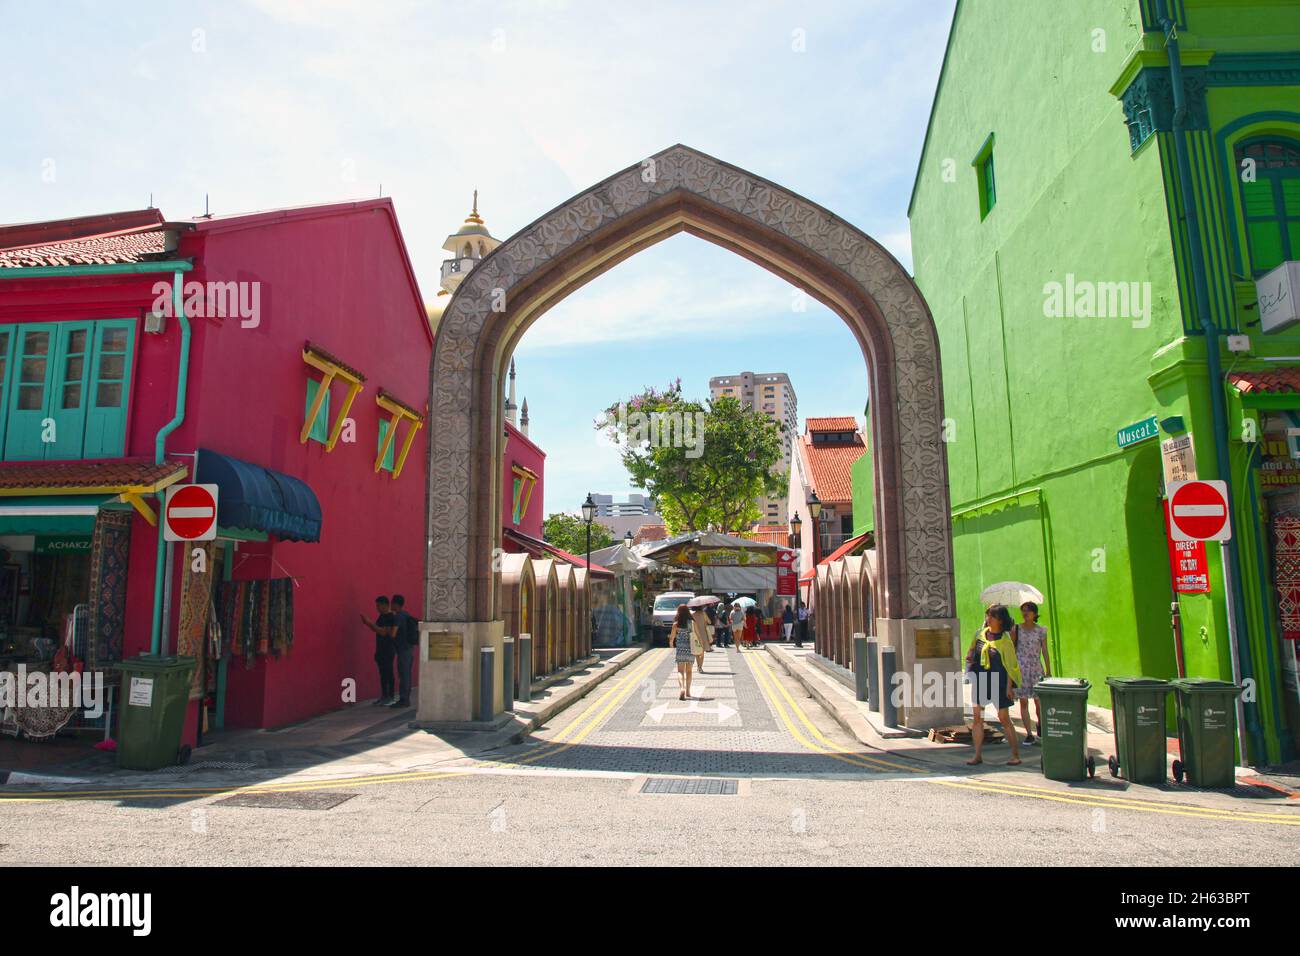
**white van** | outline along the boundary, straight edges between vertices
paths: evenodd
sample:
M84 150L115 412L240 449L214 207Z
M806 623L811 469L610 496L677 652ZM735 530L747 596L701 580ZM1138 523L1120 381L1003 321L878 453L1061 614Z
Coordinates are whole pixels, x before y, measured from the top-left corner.
M678 607L688 602L696 596L694 592L684 591L663 592L655 597L652 614L652 646L666 644Z

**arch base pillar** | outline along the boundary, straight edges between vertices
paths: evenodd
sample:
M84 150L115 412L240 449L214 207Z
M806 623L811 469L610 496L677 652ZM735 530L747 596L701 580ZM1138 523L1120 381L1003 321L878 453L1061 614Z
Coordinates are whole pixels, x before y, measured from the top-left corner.
M501 715L503 711L504 620L482 622L420 622L418 701L416 724L427 729L449 729L454 725L472 724L481 727L484 723L475 719L479 711L480 663L482 647L494 648L493 715Z
M965 720L964 664L959 623L956 618L914 619L876 618L878 648L894 647L896 651L897 675L903 675L896 683L899 725L909 729L924 730L960 723ZM883 693L891 693L891 688L882 688Z

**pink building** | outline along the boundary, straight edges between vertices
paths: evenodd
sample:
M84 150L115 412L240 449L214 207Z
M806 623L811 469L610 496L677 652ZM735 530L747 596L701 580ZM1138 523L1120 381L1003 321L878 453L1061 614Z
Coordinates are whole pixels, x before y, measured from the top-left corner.
M39 639L65 642L90 670L151 649L199 657L185 737L193 742L202 706L207 727L273 727L378 694L373 635L358 621L359 612L373 619L376 594L404 593L410 613L421 616L424 539L425 410L432 335L391 200L380 200L168 221L156 209L0 228L0 627L0 665L40 659ZM158 516L167 487L194 480L220 488L217 541L161 549Z

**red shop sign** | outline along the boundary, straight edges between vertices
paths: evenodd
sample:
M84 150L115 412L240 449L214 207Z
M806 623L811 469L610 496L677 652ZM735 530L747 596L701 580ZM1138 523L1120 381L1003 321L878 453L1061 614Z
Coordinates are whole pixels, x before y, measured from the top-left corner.
M795 596L797 588L795 561L797 551L782 549L778 552L777 571L777 596Z
M1169 500L1164 503L1166 534L1169 551L1171 573L1175 593L1182 594L1209 593L1208 563L1204 541L1190 541L1174 540L1170 532L1170 523Z

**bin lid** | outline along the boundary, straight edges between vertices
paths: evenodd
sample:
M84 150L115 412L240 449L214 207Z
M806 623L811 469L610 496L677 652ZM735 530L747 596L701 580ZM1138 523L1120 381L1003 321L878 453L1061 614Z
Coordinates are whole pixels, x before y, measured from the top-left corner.
M1057 692L1087 693L1091 686L1088 680L1080 678L1052 677L1038 679L1034 688L1043 688Z
M1107 677L1106 679L1107 685L1118 690L1132 690L1136 691L1145 690L1149 691L1158 690L1168 691L1171 687L1168 680L1140 676L1136 677Z
M116 669L123 671L133 671L158 672L171 670L184 667L193 667L197 663L194 657L170 655L166 656L145 653L123 660L114 665Z
M1194 677L1185 677L1171 681L1172 686L1185 693L1215 693L1232 692L1234 695L1242 691L1242 687L1232 682L1208 678Z

